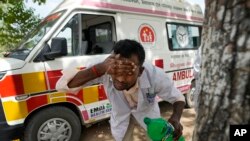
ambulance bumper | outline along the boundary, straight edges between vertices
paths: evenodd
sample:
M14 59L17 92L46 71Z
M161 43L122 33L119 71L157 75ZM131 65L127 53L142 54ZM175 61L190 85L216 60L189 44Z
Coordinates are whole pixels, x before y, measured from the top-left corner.
M13 126L9 126L6 122L0 122L0 141L9 141L19 139L21 138L23 132L23 128L24 129L22 124Z
M22 136L24 127L23 124L13 125L15 126L9 126L7 123L6 119L4 115L4 111L2 106L1 97L0 99L0 141L9 141L18 139Z

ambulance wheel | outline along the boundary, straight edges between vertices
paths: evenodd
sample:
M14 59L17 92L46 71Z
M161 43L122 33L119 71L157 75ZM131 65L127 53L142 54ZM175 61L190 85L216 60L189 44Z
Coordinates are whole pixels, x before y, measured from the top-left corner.
M81 132L81 124L79 119L75 113L71 110L69 108L58 106L54 107L50 107L39 112L32 117L31 118L28 122L25 129L24 136L24 140L27 141L56 141L63 140L72 141L76 141L80 140Z
M195 81L194 79L191 83L191 87L187 94L185 94L185 99L186 103L185 107L187 108L191 108L194 107L194 99L195 85Z

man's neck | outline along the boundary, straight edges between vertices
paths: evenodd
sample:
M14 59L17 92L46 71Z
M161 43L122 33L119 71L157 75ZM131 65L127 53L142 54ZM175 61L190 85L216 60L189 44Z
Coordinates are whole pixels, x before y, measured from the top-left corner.
M139 86L138 82L138 78L137 81L129 88L124 91L129 91L133 89L135 89Z

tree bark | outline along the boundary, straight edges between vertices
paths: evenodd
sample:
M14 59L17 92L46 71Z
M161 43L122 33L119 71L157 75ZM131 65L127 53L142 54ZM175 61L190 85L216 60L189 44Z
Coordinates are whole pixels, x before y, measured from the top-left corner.
M206 7L205 12L204 25L202 33L202 70L200 75L201 81L201 91L198 98L199 103L194 133L193 136L193 141L229 141L230 125L242 124L240 125L250 124L250 0L205 0Z

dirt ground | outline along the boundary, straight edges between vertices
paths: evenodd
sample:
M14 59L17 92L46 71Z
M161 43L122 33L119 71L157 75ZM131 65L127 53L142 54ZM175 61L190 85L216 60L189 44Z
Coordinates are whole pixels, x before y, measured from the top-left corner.
M110 132L110 129L108 120L104 120L91 126L87 128L84 128L82 134L81 141L114 141ZM192 139L192 135L194 127L195 116L195 112L193 108L189 109L184 109L183 116L182 114L181 122L183 126L184 130L183 129L183 134L186 141L191 141ZM159 104L160 106L162 116L166 118L167 119L169 118L172 112L172 106L169 104L165 102L162 102ZM135 127L133 141L145 141L146 139L144 130L138 126Z

